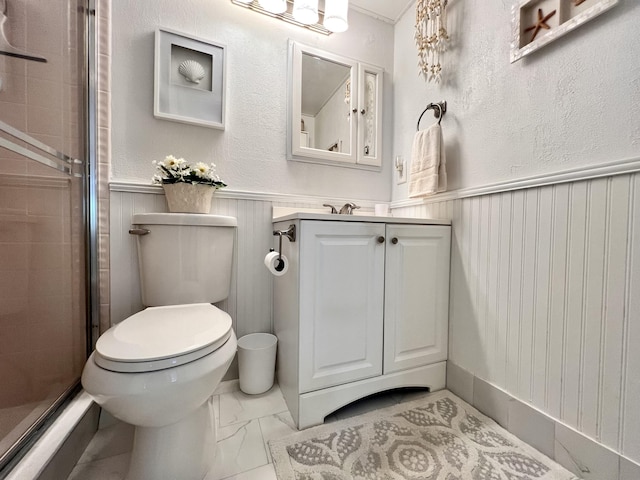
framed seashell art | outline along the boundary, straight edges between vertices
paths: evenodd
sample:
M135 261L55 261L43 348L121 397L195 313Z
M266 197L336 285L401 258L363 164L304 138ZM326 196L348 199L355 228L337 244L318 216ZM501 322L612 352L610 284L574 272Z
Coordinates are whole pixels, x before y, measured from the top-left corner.
M225 95L226 63L225 46L214 42L164 28L156 29L155 44L154 106L154 117L161 119L219 129L225 129Z
M510 56L511 64L589 21L608 10L617 4L619 0L519 0L513 7L512 11L513 17L512 26L513 30Z

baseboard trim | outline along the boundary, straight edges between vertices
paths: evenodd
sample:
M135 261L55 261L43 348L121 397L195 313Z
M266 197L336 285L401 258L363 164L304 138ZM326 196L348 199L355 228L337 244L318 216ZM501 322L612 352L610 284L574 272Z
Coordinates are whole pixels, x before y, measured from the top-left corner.
M628 458L547 414L529 403L516 398L508 392L481 379L465 369L447 360L447 373L446 388L494 420L510 432L557 462L581 478L589 479L626 480L634 480L640 478L640 464Z

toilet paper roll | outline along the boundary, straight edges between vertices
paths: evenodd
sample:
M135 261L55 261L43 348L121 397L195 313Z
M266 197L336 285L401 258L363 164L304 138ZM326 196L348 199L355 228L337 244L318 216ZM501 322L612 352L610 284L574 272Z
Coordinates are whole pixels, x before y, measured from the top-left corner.
M270 272L275 276L281 276L287 273L289 266L289 262L286 256L282 255L280 260L279 253L274 251L267 254L264 260L265 265Z

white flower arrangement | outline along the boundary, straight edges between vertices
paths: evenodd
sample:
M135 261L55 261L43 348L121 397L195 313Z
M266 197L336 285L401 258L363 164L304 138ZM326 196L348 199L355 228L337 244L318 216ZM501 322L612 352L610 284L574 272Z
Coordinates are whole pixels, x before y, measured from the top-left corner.
M168 155L162 162L155 161L151 162L156 166L157 173L152 178L152 184L165 184L184 183L209 185L217 189L222 188L227 186L216 173L216 165L212 163L208 165L201 162L192 165L182 158L177 158L172 155Z

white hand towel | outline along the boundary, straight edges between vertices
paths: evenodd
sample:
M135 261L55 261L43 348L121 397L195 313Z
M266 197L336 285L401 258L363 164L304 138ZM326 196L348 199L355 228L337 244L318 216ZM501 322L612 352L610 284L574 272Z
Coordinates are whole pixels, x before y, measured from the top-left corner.
M447 187L446 166L446 162L442 131L441 126L437 123L427 129L417 132L414 138L411 160L409 188L409 197L413 198L429 196L439 192L445 191Z

